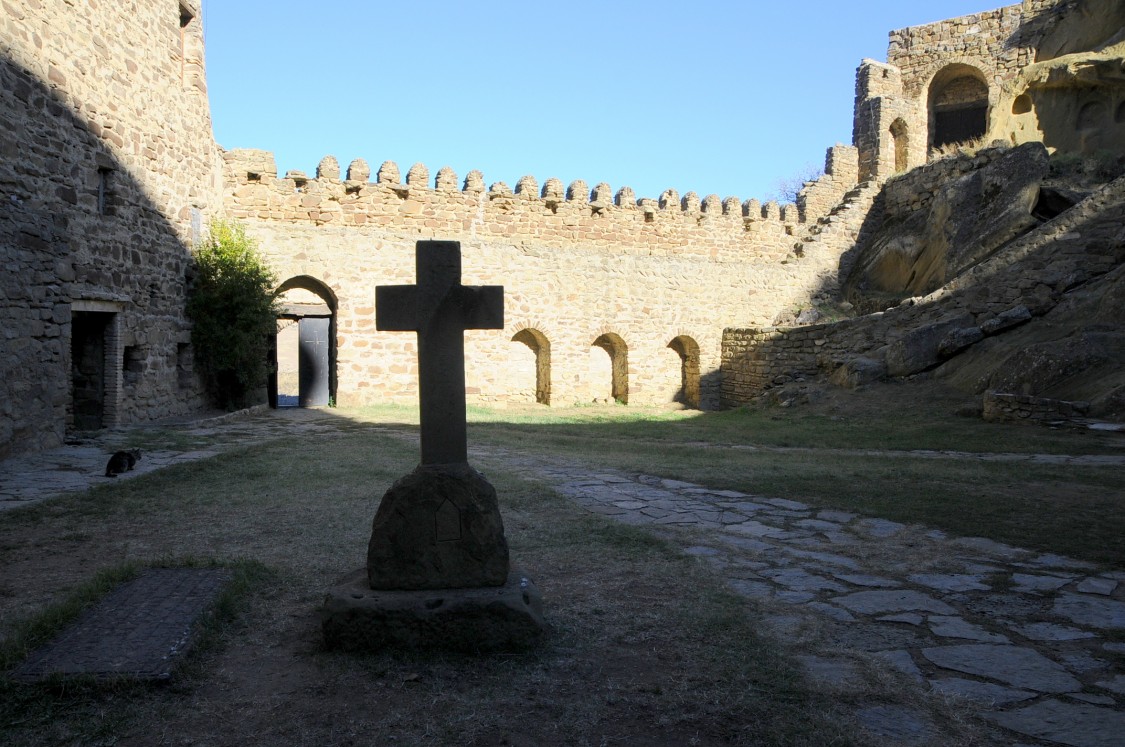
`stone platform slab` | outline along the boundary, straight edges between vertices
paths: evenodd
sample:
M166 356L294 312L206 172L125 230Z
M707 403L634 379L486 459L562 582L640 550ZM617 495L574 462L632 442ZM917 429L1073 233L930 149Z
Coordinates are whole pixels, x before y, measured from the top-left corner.
M534 644L544 632L541 595L529 578L513 568L503 586L472 588L417 590L375 590L370 588L366 569L360 569L345 577L328 592L321 611L322 629L327 648L353 651L378 651L386 648L439 649L472 653L522 649Z
M148 569L137 578L116 588L45 646L34 652L12 675L19 680L34 681L54 676L89 676L99 679L122 678L157 681L170 680L175 666L196 642L198 630L197 621L211 606L230 578L230 573L223 569Z

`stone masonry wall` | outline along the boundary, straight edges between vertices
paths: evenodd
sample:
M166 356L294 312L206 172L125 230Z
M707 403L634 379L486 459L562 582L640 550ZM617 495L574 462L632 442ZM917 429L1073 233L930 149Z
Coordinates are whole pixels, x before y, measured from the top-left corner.
M415 397L414 336L374 331L374 287L380 284L413 283L413 243L423 238L462 241L465 283L505 285L507 328L502 332L466 332L469 395L483 401L534 401L536 365L532 349L511 339L523 330L533 330L549 343L551 403L562 404L611 399L609 353L594 342L607 333L619 337L627 349L628 402L643 403L671 402L684 386L684 355L669 346L679 337L698 347L701 405L714 407L718 399L717 379L722 327L749 319L770 320L779 306L806 296L824 271L810 262L795 266L786 258L804 229L795 206L676 194L670 190L659 199L637 198L630 189L573 182L566 190L558 180L521 179L514 190L499 182L486 189L480 172L471 172L462 183L446 168L432 178L425 166L415 165L402 180L397 164L384 163L372 183L365 162L354 161L343 176L335 158L325 158L313 179L296 171L278 179L272 155L258 151L227 152L227 208L231 216L246 223L281 280L308 276L325 285L337 302L337 402L350 403ZM841 147L822 190L840 191L856 171L848 168L848 149Z
M927 162L932 141L931 98L935 92L942 103L949 104L977 89L963 84L965 75L987 85L988 130L999 122L997 107L1010 107L1019 72L1035 61L1039 44L1068 15L1079 11L1080 0L1026 0L1020 4L890 32L887 62L864 60L857 73L853 144L858 148L860 180L883 179Z
M0 23L0 252L4 257L0 285L5 300L0 315L4 355L0 356L0 456L61 443L71 412L71 323L75 313L106 314L106 349L114 352L105 369L103 425L139 422L188 411L202 403L190 369L189 330L183 317L185 278L191 236L220 204L219 164L212 136L203 72L203 52L198 0L118 3L83 1L4 0Z
M1089 403L1068 401L1024 395L993 392L986 392L983 398L983 419L992 422L1010 422L1034 424L1049 424L1069 421L1085 415L1089 409Z

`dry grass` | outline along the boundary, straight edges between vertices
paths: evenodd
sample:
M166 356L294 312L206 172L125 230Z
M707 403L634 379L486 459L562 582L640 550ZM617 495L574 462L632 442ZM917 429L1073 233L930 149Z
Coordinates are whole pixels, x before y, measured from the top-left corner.
M604 744L865 744L849 730L843 705L806 684L784 652L760 635L753 609L720 587L705 567L644 531L607 522L507 473L489 474L500 494L513 557L542 587L553 631L546 644L526 654L487 658L397 652L359 658L322 651L315 611L325 589L344 573L362 564L369 524L382 489L413 466L414 446L362 430L311 444L285 443L253 447L0 517L0 561L5 569L0 608L2 630L64 599L97 572L127 564L143 565L188 556L226 561L250 557L270 567L274 575L247 597L247 611L218 635L219 645L196 656L182 681L170 689L75 687L59 692L4 683L0 739L10 745L82 744L335 745L383 743L430 745L463 744L593 745Z

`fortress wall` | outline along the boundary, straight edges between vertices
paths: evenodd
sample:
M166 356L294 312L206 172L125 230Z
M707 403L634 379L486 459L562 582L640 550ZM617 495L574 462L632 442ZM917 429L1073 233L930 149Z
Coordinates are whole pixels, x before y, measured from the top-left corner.
M60 442L70 413L72 324L75 312L105 314L104 425L137 422L188 411L201 403L182 346L190 337L183 317L184 277L192 228L220 204L219 173L203 76L202 34L198 2L84 3L79 11L72 3L6 0L0 22L0 203L4 204L0 241L5 261L0 326L5 334L4 355L0 357L0 453L45 447Z
M245 223L281 280L306 275L325 283L337 300L337 400L342 404L393 400L410 401L416 396L414 335L375 332L374 286L414 283L414 242L425 239L461 241L465 283L506 286L506 330L467 332L467 382L471 401L535 401L535 357L527 345L511 339L524 329L535 330L550 343L551 403L568 404L611 399L608 353L593 344L603 334L617 335L628 349L628 402L637 403L671 402L681 388L682 356L667 346L681 336L697 344L702 405L716 406L722 327L752 319L767 324L779 307L807 294L808 286L820 281L819 267L794 265L787 257L801 229L794 206L782 206L666 192L660 200L636 199L626 187L611 196L607 184L590 189L579 181L566 190L554 179L540 187L527 176L512 190L499 183L485 191L480 173L470 173L463 185L446 169L430 183L428 170L418 164L401 182L397 165L385 163L372 183L364 163L352 163L348 176L365 178L340 180L336 159L325 158L315 178L292 172L279 180L271 155L260 151L227 152L228 214ZM842 186L847 181L847 149L841 149L835 177Z
M865 60L858 70L853 141L859 149L860 179L885 178L927 162L934 124L931 96L939 90L943 106L956 108L959 96L966 101L976 98L975 86L964 86L962 75L977 79L987 86L988 127L997 121L998 106L1010 106L1010 88L1021 70L1034 61L1036 45L1064 9L1056 2L1028 0L1021 4L890 32L887 63ZM1069 9L1073 2L1063 3Z
M901 70L904 96L913 99L921 99L925 103L927 88L935 73L952 62L962 62L979 67L985 74L991 89L1013 78L1020 68L1031 62L1032 51L1018 42L1024 15L1022 5L1011 5L994 10L893 31L889 35L887 63Z

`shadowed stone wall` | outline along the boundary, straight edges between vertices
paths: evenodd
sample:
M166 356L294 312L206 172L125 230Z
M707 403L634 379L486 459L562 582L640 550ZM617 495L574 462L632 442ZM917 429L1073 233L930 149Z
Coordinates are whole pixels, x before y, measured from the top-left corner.
M212 137L204 79L198 2L80 3L4 0L0 23L0 248L4 260L0 273L0 340L0 455L57 445L74 419L74 398L99 409L88 422L109 426L146 421L189 411L202 403L191 369L190 334L183 312L189 242L208 214L220 208L219 161ZM90 368L101 350L103 369L79 377L72 369L74 315L82 315L82 329L99 331L92 347L78 349L83 367ZM99 381L101 399L84 394L93 379Z

